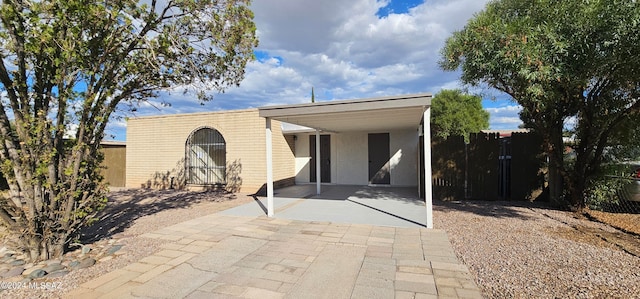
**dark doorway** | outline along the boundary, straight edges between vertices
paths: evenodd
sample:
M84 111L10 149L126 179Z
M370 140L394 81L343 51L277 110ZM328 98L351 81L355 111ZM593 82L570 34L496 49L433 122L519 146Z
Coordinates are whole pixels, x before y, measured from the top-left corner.
M368 147L369 169L369 184L390 184L390 168L389 170L390 150L389 133L377 133L368 135Z
M321 182L326 183L331 183L331 166L330 162L331 154L330 135L320 135L320 145L321 167ZM310 135L309 144L309 150L311 158L310 163L310 182L316 182L316 135Z

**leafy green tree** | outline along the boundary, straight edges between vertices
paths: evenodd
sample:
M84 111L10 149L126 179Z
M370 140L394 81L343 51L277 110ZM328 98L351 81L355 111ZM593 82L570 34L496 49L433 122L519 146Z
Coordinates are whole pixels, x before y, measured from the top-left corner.
M249 8L250 0L179 0L157 1L120 0L108 1L73 0L5 0L0 3L0 153L3 175L7 178L10 189L8 195L0 198L0 218L19 239L19 244L32 260L50 259L61 255L80 227L87 224L106 203L106 189L102 181L99 166L102 159L99 148L108 121L117 109L133 109L139 102L158 96L158 91L177 86L189 86L203 102L211 97L205 90L221 91L242 81L246 63L254 58L253 51L257 44L253 14Z
M431 106L432 110L432 120L431 118L432 131L435 135L444 138L451 136L464 136L465 141L469 142L469 134L477 132L481 130L489 128L489 114L482 106L482 97L464 94L459 90L442 90L433 97Z
M523 107L520 117L527 127L534 129L544 137L544 147L550 161L550 191L553 200L560 200L562 190L560 182L564 181L569 202L576 210L585 207L585 191L590 178L597 174L606 151L613 145L624 143L623 138L613 138L619 131L640 120L640 33L640 4L636 1L597 1L577 0L565 1L543 0L522 1L518 0L492 1L463 28L448 39L442 51L441 67L446 70L462 69L461 81L473 85L484 83L508 94ZM573 130L575 159L570 163L565 163L562 135L565 121L575 119Z

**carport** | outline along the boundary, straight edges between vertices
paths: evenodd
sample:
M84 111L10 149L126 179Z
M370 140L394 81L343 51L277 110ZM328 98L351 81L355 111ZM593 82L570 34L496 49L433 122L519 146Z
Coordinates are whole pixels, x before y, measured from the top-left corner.
M422 162L424 166L416 168L423 171L423 181L418 182L418 193L420 189L419 185L423 183L426 211L426 228L433 228L432 210L431 171L430 128L430 114L431 94L408 95L341 101L333 101L291 105L269 106L259 108L259 116L266 118L266 138L267 216L274 217L273 163L272 120L294 124L315 129L315 165L316 177L320 178L322 168L320 156L320 132L334 133L368 131L380 131L406 129L416 130L421 135L424 149ZM322 192L321 179L316 179L316 192L319 196Z

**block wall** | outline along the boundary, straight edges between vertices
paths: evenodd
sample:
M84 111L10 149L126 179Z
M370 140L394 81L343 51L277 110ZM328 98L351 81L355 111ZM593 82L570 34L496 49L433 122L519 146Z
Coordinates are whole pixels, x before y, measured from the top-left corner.
M126 186L132 188L156 188L160 189L189 187L184 184L186 176L185 153L186 142L190 134L201 127L208 127L218 130L226 141L227 185L234 191L253 193L264 187L266 180L265 119L260 117L257 109L144 117L129 119L127 127L127 165ZM280 181L276 185L292 184L295 176L294 153L282 134L280 122L272 121L274 164L274 181Z

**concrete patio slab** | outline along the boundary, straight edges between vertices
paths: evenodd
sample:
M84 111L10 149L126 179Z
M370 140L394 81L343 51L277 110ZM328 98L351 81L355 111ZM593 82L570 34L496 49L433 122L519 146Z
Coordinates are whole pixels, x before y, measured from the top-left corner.
M274 200L275 218L310 221L327 221L337 223L352 223L399 227L424 227L426 222L426 210L424 201L418 198L416 189L414 188L329 185L323 186L321 195L315 195L315 185L296 185L276 190ZM222 212L223 215L250 216L254 217L266 215L266 199L262 197L256 197L254 202L230 209Z

